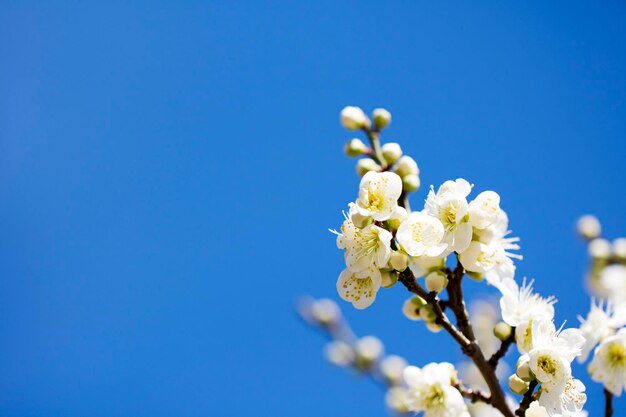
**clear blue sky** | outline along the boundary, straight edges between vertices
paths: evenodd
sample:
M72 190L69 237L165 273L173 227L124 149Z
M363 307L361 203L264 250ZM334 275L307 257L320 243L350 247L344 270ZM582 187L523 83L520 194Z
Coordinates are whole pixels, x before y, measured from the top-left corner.
M0 415L11 417L312 416L384 416L382 396L376 387L323 363L321 337L300 325L291 308L299 294L333 297L342 259L327 228L339 226L346 203L355 197L358 177L340 149L351 135L338 125L338 111L346 104L388 107L395 119L387 134L418 160L426 186L463 175L478 187L499 191L515 232L522 240L524 258L518 275L535 277L540 292L559 296L557 319L576 323L576 314L587 310L588 298L582 288L585 248L572 229L579 214L597 213L611 238L626 233L626 2L622 1L522 1L272 2L109 2L99 5L76 2L1 2L0 13ZM459 358L444 334L432 337L420 326L403 319L399 308L406 295L396 288L382 293L373 307L361 313L344 306L358 333L381 335L389 351L404 355L416 364ZM588 383L592 416L598 412L600 387ZM412 201L417 206L424 197L423 189ZM476 284L469 293L485 290Z

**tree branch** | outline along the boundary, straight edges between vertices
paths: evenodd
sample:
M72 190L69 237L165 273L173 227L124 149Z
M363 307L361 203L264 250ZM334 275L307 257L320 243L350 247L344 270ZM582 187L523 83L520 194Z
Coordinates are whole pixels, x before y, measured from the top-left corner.
M491 405L491 397L483 393L479 390L477 390L466 388L460 385L455 385L455 387L461 393L463 397L469 399L473 403L479 402L483 402Z
M530 382L528 391L524 395L520 403L519 408L515 411L515 415L519 417L524 417L526 412L530 405L533 400L533 395L534 391L538 384L536 380Z
M514 328L512 328L511 335L501 343L500 348L492 355L488 361L489 365L495 369L497 367L498 363L506 354L510 345L515 342L515 335Z
M605 402L605 417L611 417L613 414L613 394L605 388L604 390Z
M474 339L469 319L461 293L455 292L459 289L463 272L462 267L456 266L454 274L461 274L453 277L459 286L449 287L450 306L460 324L464 328L464 332L459 330L450 321L442 310L436 292L429 293L418 284L412 272L408 268L400 274L398 280L411 292L423 298L432 307L437 319L436 323L442 326L457 342L465 355L470 357L481 373L490 391L490 404L497 409L506 417L514 417L513 413L508 406L494 368L490 366L481 350Z

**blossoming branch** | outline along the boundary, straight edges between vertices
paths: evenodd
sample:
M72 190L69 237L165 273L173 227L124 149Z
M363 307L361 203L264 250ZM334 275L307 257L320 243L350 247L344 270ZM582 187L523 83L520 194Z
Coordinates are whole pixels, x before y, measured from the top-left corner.
M466 356L467 362L456 367L448 362L426 364L420 367L409 365L405 359L395 355L385 356L383 343L373 336L358 338L343 318L337 305L329 300L304 300L299 306L299 313L306 322L322 330L332 340L326 350L330 362L362 372L386 389L386 403L397 414L422 413L425 417L514 416L583 417L586 399L585 385L572 374L572 361L586 362L593 352L588 368L592 379L605 385L605 417L613 415L613 396L620 396L626 383L626 239L618 239L612 243L600 237L601 225L593 216L584 216L578 223L579 232L588 242L592 260L589 275L590 286L599 301L592 300L591 309L579 328L567 328L554 322L554 297L542 297L533 290L533 281L515 280L516 261L520 260L518 238L510 236L508 217L496 192L487 189L472 196L475 186L463 178L447 181L436 188L431 185L423 206L416 210L410 208L408 195L420 189L419 165L395 143L380 144L381 131L391 122L391 114L385 109L374 109L371 121L361 108L348 106L342 110L340 120L345 129L363 132L368 144L355 137L345 145L345 154L358 158L357 171L361 179L356 199L348 204L340 230L333 230L338 248L343 251L346 267L339 275L336 285L339 296L357 309L365 309L373 303L381 290L401 286L411 294L401 308L407 319L423 323L432 332L446 331ZM486 283L500 293L499 310L485 303L473 313L468 310L463 292L465 276L475 283ZM519 353L514 372L508 376L502 359L513 344Z

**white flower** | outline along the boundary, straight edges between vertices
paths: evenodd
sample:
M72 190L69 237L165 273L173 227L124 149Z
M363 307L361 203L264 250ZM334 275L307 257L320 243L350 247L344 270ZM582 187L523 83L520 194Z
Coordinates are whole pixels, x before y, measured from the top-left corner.
M546 334L553 334L557 332L553 322L539 319L538 321L531 318L527 322L523 322L516 327L515 328L515 338L518 351L523 354L529 353L533 348L533 332L540 332Z
M500 197L496 192L490 191L486 191L479 194L469 205L469 221L472 225L474 227L478 229L483 229L493 224L497 221L500 210L499 204L500 202Z
M495 286L500 286L501 282L512 281L515 273L515 266L499 241L494 241L488 244L472 241L464 252L459 255L459 259L466 270L474 273L484 274L487 282Z
M520 288L514 280L508 280L498 287L502 294L500 304L503 321L512 327L516 327L525 323L532 319L539 321L551 321L554 317L554 309L553 305L557 300L553 297L543 298L532 291L533 280L526 284L525 278Z
M351 365L354 361L355 355L354 349L349 345L342 341L332 341L326 345L325 352L326 357L329 362L337 366L344 367Z
M370 126L370 121L361 108L352 106L347 106L341 111L340 116L340 121L344 128L351 130L356 130L361 128Z
M601 230L601 225L599 221L596 216L590 215L585 215L580 217L577 223L577 230L581 236L587 239L594 239L600 236Z
M585 386L581 381L570 376L565 382L564 386L555 386L547 387L542 385L541 390L541 394L538 401L540 406L544 407L547 415L551 417L564 416L570 417L584 415L582 409L586 401Z
M402 182L400 178L397 174L390 172L385 172L381 173L370 171L361 178L358 201L357 199L356 206L359 213L364 216L370 216L379 221L387 220L391 217L397 205L397 201L402 192Z
M353 223L350 217L346 217L346 219L342 225L341 230L342 234L337 234L337 244L338 248L345 250L345 261L349 270L356 272L361 271L375 265L379 268L384 268L388 262L391 252L390 244L392 237L390 232L378 226L371 224L362 228L357 228Z
M585 320L579 316L581 323L580 327L583 337L585 337L585 343L582 348L582 352L578 359L580 363L586 362L589 354L597 344L605 338L614 335L615 331L626 324L626 302L615 306L610 302L605 303L603 302L596 303L592 299L591 308Z
M619 264L614 264L603 269L598 278L597 283L594 287L600 296L609 300L617 304L626 301L626 266Z
M564 387L571 375L571 363L575 357L580 354L584 339L579 329L566 329L555 333L547 332L541 327L540 323L533 324L532 339L532 349L529 353L529 366L542 386L542 389L552 389L555 387Z
M465 180L460 178L455 181L447 181L441 185L436 194L432 186L425 204L424 211L428 214L437 218L442 222L445 231L443 242L448 244L448 252L456 252L461 253L466 250L471 241L473 232L471 224L468 221L468 204L466 198L471 191L471 185Z
M399 243L406 252L411 256L419 257L424 255L430 257L436 257L441 255L447 248L447 244L441 242L444 235L444 227L440 220L421 212L413 212L400 224L396 236Z
M407 367L404 371L404 379L408 386L408 394L407 403L410 410L417 412L423 412L424 417L470 417L467 407L462 396L458 390L452 386L456 379L456 371L452 365L448 363L432 363L427 365L422 369L412 366Z
M622 390L626 389L626 328L622 328L616 335L608 337L602 341L600 345L595 349L593 358L588 367L589 374L594 381L603 383L606 389L615 395L620 397Z
M398 386L392 386L387 392L385 396L385 401L390 410L398 414L405 414L410 411L407 404L408 400L408 392L406 388Z
M381 286L382 280L380 272L377 268L372 267L358 272L353 272L347 269L341 272L336 285L338 293L343 300L351 302L356 309L363 309L368 307L374 302L377 293Z

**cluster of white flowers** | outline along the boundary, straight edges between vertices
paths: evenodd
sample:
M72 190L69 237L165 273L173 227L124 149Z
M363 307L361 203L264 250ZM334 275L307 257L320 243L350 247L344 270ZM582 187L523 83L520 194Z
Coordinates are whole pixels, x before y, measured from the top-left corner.
M463 383L450 363L431 363L421 368L407 365L406 359L393 355L385 356L382 342L371 336L357 339L342 320L336 305L327 299L311 303L303 317L328 332L333 339L325 352L332 363L371 375L387 385L386 404L396 413L422 413L426 417L495 417L515 414L530 417L585 417L585 385L571 373L574 358L583 363L593 354L587 369L592 379L603 384L606 390L618 397L626 388L626 237L610 242L601 237L601 224L594 216L583 216L578 223L579 233L588 241L591 266L588 274L591 290L603 302L592 301L591 309L578 328L557 328L555 322L554 297L542 297L533 290L533 281L515 280L518 238L509 237L508 216L500 206L500 197L495 191L484 191L469 199L473 186L463 178L446 181L436 189L432 185L420 210L411 211L407 196L420 188L419 169L414 159L405 155L397 143L379 144L379 133L391 123L391 115L386 109L376 109L369 118L361 108L349 106L342 110L340 120L345 129L362 131L368 137L369 145L355 137L344 146L347 156L358 157L357 172L361 177L357 198L349 204L340 231L334 231L338 248L344 251L345 266L335 285L340 297L360 310L372 305L380 288L390 288L399 281L413 293L401 309L409 320L422 321L432 333L444 329L452 335L472 361L461 365ZM499 312L496 305L483 302L468 321L459 278L465 274L477 281L484 280L499 292ZM494 382L511 373L506 365L497 366L511 344L515 344L519 353L514 373L508 378L510 392L524 396L519 405ZM445 264L452 256L458 260L454 271ZM458 329L450 320L446 308L452 310ZM440 292L448 292L448 300L441 299ZM476 348L479 360L468 351ZM423 287L413 278L424 278Z

